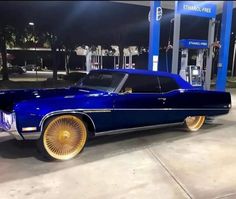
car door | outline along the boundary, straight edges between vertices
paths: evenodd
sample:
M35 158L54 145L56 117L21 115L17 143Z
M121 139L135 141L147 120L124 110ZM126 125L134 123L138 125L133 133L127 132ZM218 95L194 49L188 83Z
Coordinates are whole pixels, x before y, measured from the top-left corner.
M128 78L126 82L121 90L114 99L113 122L113 129L121 129L139 127L161 124L165 122L165 117L166 111L164 107L165 100L160 92L160 87L159 82L157 76L153 75L145 75L129 74Z
M166 115L165 113L166 118L165 122L168 123L175 123L182 122L186 116L186 111L182 109L182 108L181 104L185 102L179 100L183 98L179 97L183 94L181 94L180 86L179 86L174 78L166 76L158 76L162 97L165 103L163 104L163 108L167 109L166 110Z

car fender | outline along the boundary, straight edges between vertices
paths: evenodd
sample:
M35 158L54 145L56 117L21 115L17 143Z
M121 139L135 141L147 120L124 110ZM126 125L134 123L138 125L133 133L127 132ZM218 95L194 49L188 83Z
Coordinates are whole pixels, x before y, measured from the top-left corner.
M95 124L93 120L89 115L85 113L80 110L56 110L58 111L54 111L47 114L42 118L39 124L41 134L43 131L43 129L47 121L48 121L53 118L57 116L63 115L67 115L69 114L77 116L82 118L82 120L86 123L87 127L88 130L91 135L95 135L96 129L96 128Z

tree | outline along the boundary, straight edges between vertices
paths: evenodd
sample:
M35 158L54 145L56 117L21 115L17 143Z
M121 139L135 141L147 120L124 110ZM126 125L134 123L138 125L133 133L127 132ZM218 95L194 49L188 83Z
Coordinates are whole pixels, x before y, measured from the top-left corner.
M74 36L74 35L69 32L61 31L60 32L57 30L51 29L47 27L47 31L41 31L41 33L39 36L39 45L46 47L50 47L52 51L53 72L53 79L56 80L57 80L57 73L59 65L59 57L62 51L64 50L65 52L65 69L67 74L69 74L69 60L72 53L75 49L77 46L77 41L75 41Z
M60 49L62 49L62 44L59 40L58 37L59 36L55 34L54 31L50 30L48 31L41 32L41 34L39 36L39 45L46 47L50 47L52 51L52 55L53 69L53 79L56 80L57 80L58 60L58 57L57 48L60 54Z
M69 66L69 60L72 53L75 49L77 46L75 41L71 39L74 38L69 35L64 35L63 42L63 47L65 50L65 66L66 74L68 75L70 71Z
M9 80L9 78L7 66L7 48L11 48L17 46L24 48L27 48L32 46L33 45L35 46L38 42L38 36L27 27L25 28L22 24L20 25L14 24L14 27L11 25L2 24L0 27L0 46L2 58L2 72L3 80Z
M2 25L0 28L0 49L2 57L2 76L3 80L9 80L8 70L7 65L7 47L11 47L14 46L16 39L15 30L12 26L6 25Z

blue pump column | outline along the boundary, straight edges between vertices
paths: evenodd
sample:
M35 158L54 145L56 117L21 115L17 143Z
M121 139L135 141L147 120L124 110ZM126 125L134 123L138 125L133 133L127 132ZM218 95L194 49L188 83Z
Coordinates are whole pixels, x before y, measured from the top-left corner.
M160 18L162 14L161 5L160 6L160 1L150 1L150 19L149 38L149 51L148 66L148 70L157 71L158 69L159 51L159 46L160 28Z
M225 91L227 76L228 61L229 55L230 40L231 32L232 17L233 5L233 1L224 1L223 4L222 20L221 25L221 32L220 41L221 47L219 53L219 58L217 75L216 86L216 90L223 91Z

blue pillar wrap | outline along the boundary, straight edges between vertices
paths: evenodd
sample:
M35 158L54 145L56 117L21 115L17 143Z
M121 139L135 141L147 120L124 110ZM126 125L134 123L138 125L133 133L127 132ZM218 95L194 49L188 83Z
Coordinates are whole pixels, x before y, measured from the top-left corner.
M228 61L229 55L230 40L231 32L232 17L233 5L233 1L224 1L223 4L222 20L221 25L221 34L220 41L221 47L219 53L219 59L217 75L216 86L216 90L223 91L225 91L227 76Z
M158 20L156 19L157 15L157 8L160 7L161 7L160 2L161 1L151 1L150 4L150 19L149 38L149 51L148 66L148 70L158 70L159 51L159 46L160 28L160 20Z

